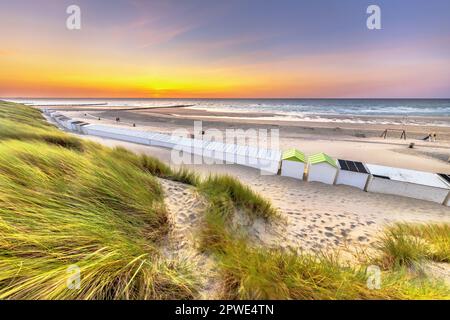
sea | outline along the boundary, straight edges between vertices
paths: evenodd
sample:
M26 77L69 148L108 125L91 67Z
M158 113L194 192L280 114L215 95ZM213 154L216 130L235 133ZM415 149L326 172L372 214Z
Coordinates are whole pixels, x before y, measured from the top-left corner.
M57 106L95 106L124 108L143 107L153 107L185 105L189 108L220 112L222 116L226 118L226 113L242 113L242 118L246 118L246 114L253 113L252 118L256 113L259 118L265 118L295 121L351 122L362 123L400 123L416 125L427 125L450 126L450 99L166 99L112 99L108 98L82 99L49 99L21 98L19 99L3 99L10 101L51 108Z

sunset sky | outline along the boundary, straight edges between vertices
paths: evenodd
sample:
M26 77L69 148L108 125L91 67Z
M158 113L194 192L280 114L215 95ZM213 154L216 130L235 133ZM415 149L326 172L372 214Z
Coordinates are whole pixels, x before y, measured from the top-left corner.
M450 98L450 0L423 1L407 0L277 0L195 0L159 1L119 0L114 1L0 0L0 97L215 97L233 98L276 97L294 98L311 97L435 97ZM66 7L74 3L81 7L82 30L71 31L66 28ZM366 25L366 8L371 4L380 5L382 14L382 30L367 30Z

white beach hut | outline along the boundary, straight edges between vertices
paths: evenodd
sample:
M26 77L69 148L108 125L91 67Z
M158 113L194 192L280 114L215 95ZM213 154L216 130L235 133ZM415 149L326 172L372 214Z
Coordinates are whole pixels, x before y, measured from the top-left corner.
M84 122L80 121L79 123L75 123L73 124L75 128L75 131L80 133L84 133L83 127L89 125L89 123Z
M281 153L279 150L271 149L260 149L259 154L258 152L259 166L261 171L270 174L277 174L279 170L280 166L281 158Z
M196 155L202 156L203 155L203 151L205 146L205 142L203 140L197 139L191 139L193 140L192 145L192 153Z
M303 153L296 149L292 148L283 152L281 159L281 176L285 176L303 180L306 163L306 157Z
M337 163L339 167L338 176L337 174L336 184L340 184L352 186L360 189L365 191L368 181L370 175L366 166L361 162L346 160L338 159Z
M223 161L224 157L224 144L220 142L218 142L212 141L206 145L204 149L203 156L208 158L217 160L221 162Z
M248 155L249 149L248 151L248 146L245 146L237 145L236 150L236 163L240 165L247 165L248 161Z
M338 171L338 168L335 160L326 154L324 153L320 153L313 155L308 158L307 181L314 181L321 182L327 184L334 184L335 179Z
M142 144L148 144L149 140L148 137L148 133L144 131L133 130L129 130L124 128L113 127L102 125L87 125L82 129L88 134L97 136L125 141L130 142Z
M413 170L389 167L377 165L367 164L367 168L372 176L371 177L367 187L367 191L408 197L418 199L436 202L442 204L448 201L448 196L450 189L450 185L439 175L432 173Z
M188 153L193 154L193 145L194 141L193 139L181 137L181 138L176 141L176 143L173 148L175 148L178 150Z
M438 175L442 182L443 182L450 188L450 174L438 174ZM450 206L450 189L446 198L443 203L446 206Z
M248 149L247 159L247 163L246 166L258 169L260 168L258 155L259 151L260 150L256 147L249 146Z
M65 127L69 130L73 131L77 131L76 124L80 123L83 121L73 119L66 121L67 127Z
M173 147L173 143L170 141L170 137L172 136L166 134L156 133L149 139L150 141L150 145L153 146L163 147L167 148L171 148Z
M237 163L237 158L236 160L237 154L237 150L238 146L235 144L226 144L225 146L224 159L227 164L233 164Z

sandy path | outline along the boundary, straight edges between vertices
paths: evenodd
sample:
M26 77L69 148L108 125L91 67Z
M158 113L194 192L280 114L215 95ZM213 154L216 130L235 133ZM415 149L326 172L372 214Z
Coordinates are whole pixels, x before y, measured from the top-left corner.
M171 259L183 260L194 265L194 271L197 277L201 282L199 295L198 299L214 299L218 292L219 282L218 277L213 259L207 255L199 252L196 243L196 234L201 223L205 208L205 200L200 197L192 187L181 183L163 179L159 179L165 194L165 203L168 211L171 228L166 244L163 248L164 255Z

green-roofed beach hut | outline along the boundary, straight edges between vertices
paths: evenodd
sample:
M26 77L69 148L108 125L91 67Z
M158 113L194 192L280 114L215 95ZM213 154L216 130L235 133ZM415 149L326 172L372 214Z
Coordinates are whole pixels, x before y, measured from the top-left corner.
M318 153L308 157L308 168L307 181L315 181L324 183L329 184L334 184L338 170L339 170L335 159L324 153Z
M304 173L306 165L306 157L303 153L296 149L292 148L283 152L282 156L281 175L298 179L303 180Z

